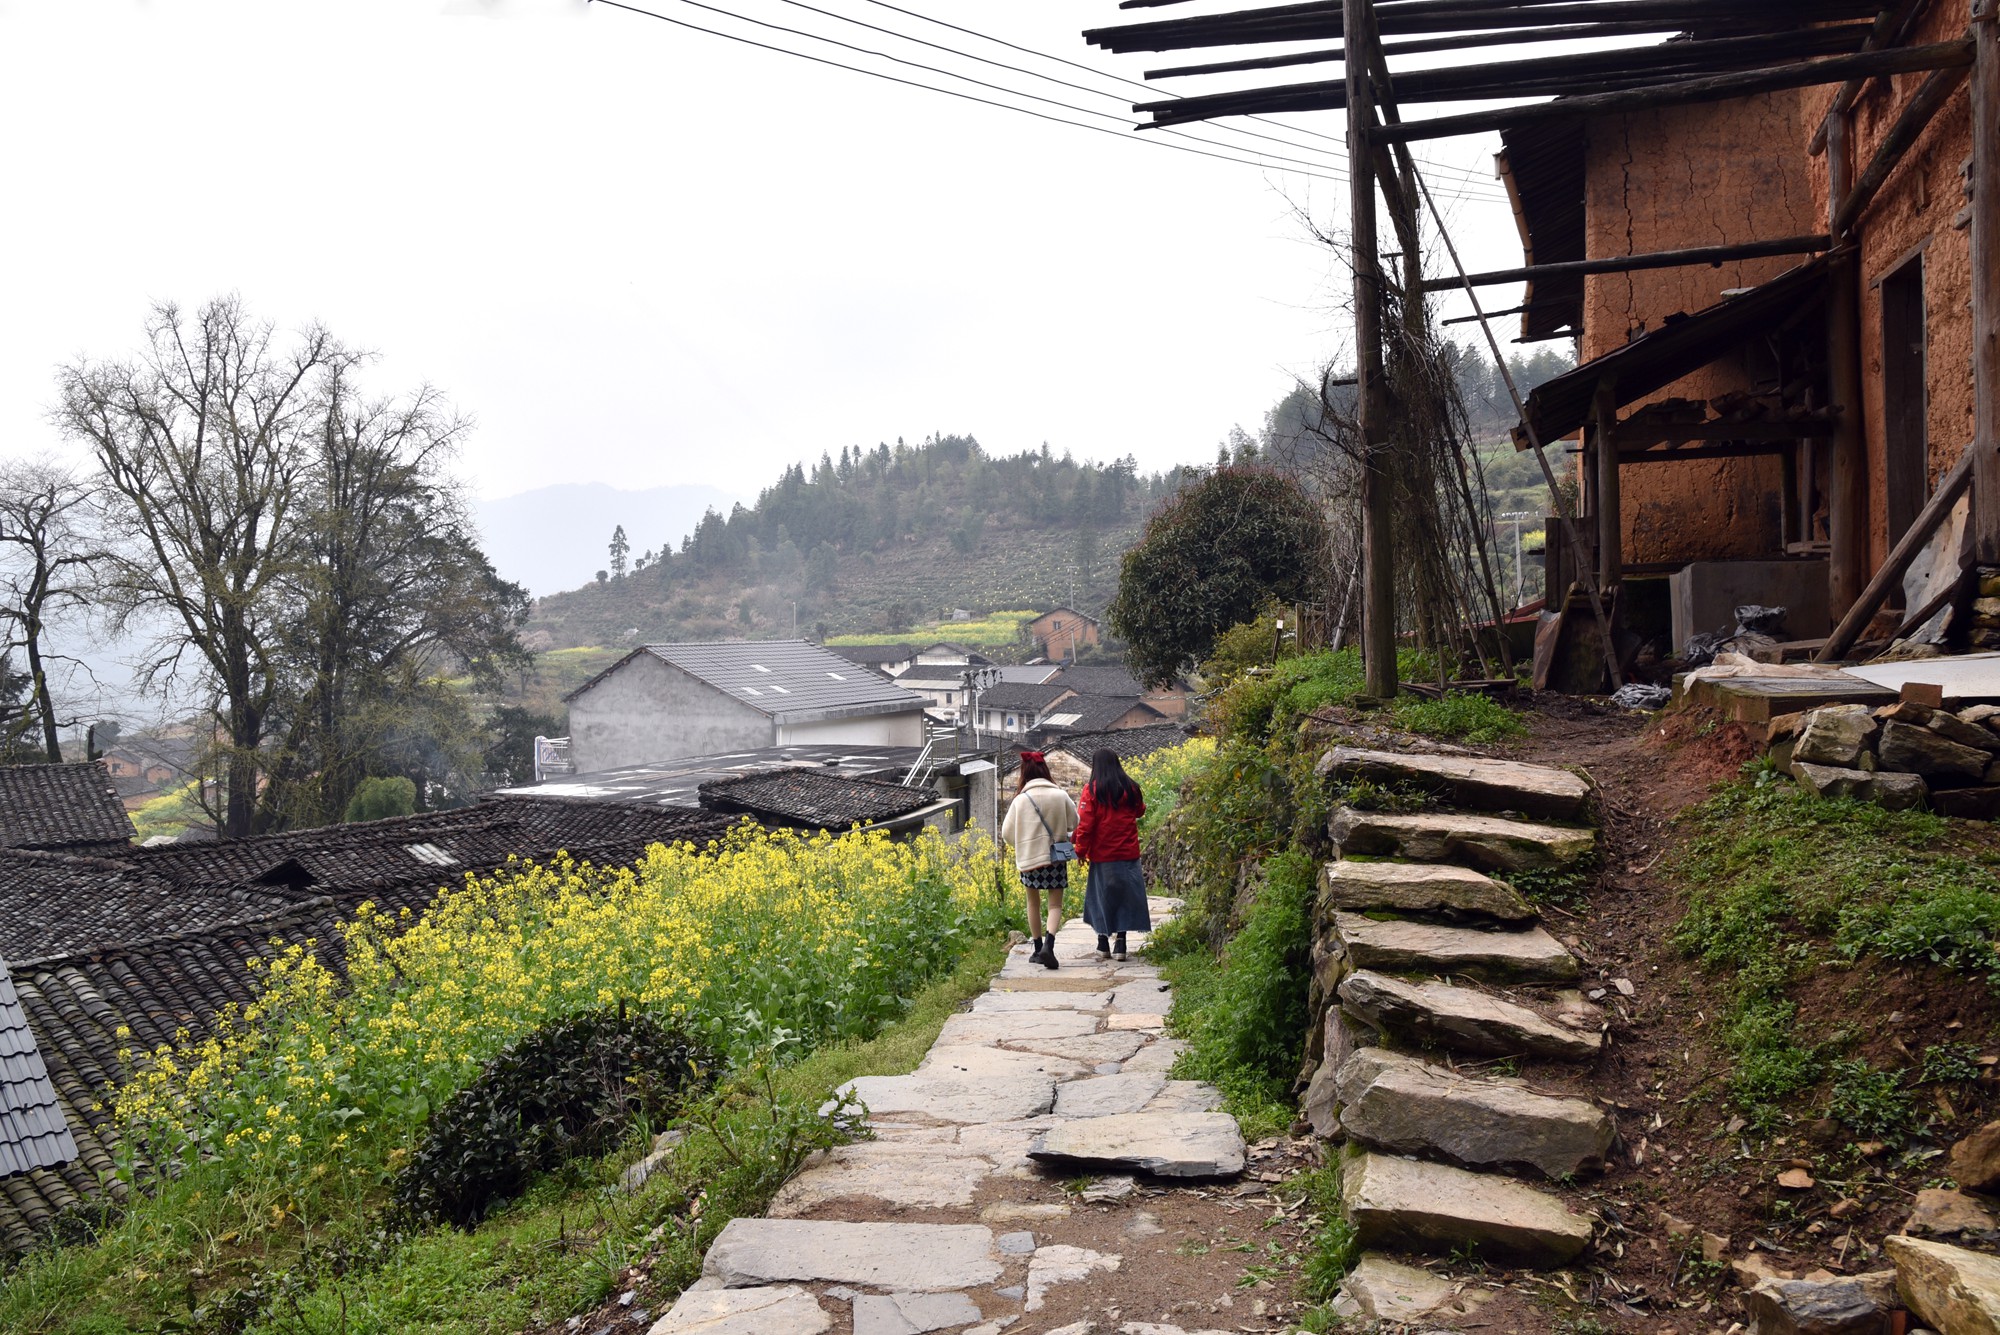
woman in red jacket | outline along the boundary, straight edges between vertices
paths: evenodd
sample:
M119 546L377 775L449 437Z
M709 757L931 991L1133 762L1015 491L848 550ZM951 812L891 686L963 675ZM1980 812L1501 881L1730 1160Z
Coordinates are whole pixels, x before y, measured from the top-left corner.
M1127 932L1151 931L1150 913L1141 863L1137 824L1146 809L1139 787L1124 771L1117 755L1109 749L1097 749L1092 758L1091 777L1083 792L1073 841L1078 856L1089 863L1083 918L1097 933L1097 957L1127 959Z

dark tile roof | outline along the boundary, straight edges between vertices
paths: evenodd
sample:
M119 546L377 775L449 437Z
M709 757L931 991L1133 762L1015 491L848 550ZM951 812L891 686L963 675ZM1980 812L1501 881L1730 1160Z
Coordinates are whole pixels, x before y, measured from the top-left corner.
M1053 680L1085 696L1119 696L1137 699L1145 694L1144 688L1129 670L1122 665L1112 664L1104 665L1090 664L1064 668Z
M911 789L892 783L844 777L806 768L781 768L707 782L699 787L703 806L721 812L744 812L758 817L815 828L841 830L856 824L872 824L905 815L938 801L937 794L929 789Z
M135 832L103 764L91 763L0 766L0 847L45 849L113 846L129 841Z
M888 663L906 662L914 658L917 649L915 645L886 643L863 645L833 645L825 646L830 652L857 664L872 666Z
M564 698L573 702L640 654L649 654L765 714L781 719L805 719L917 711L922 706L905 690L829 650L803 640L660 644L643 646Z
M1139 727L1100 732L1071 733L1063 736L1056 747L1087 762L1097 749L1109 748L1122 759L1135 759L1186 742L1191 734L1178 723L1162 723Z
M266 887L250 892L236 915L218 923L208 906L174 931L17 963L13 976L21 1009L74 1145L64 1161L0 1179L0 1252L33 1247L66 1213L125 1198L130 1188L115 1178L118 1132L108 1099L129 1075L119 1051L145 1052L174 1041L178 1030L197 1040L209 1034L223 1006L253 1000L249 959L272 954L272 942L311 942L315 954L332 968L344 967L344 946L337 926L365 899L392 917L427 908L442 886L503 864L509 852L532 858L559 847L602 865L629 861L659 839L713 837L735 823L727 816L695 809L527 798L497 800L466 810L143 853L100 866L108 877L170 884L185 901L204 889L203 882L246 876L289 863L326 876L338 893L312 895L309 887ZM463 859L447 866L407 856L410 845L426 845ZM0 1119L0 1145L34 1146ZM7 1068L6 1009L0 1004L0 1072Z
M1056 681L1038 684L1004 682L981 693L980 700L982 709L1006 709L1038 714L1065 696L1073 693L1073 688Z
M164 877L135 869L128 861L36 851L0 850L0 955L19 962L206 927L256 913L277 911L290 902L287 896L259 888L183 887Z
M1159 719L1165 717L1136 697L1079 695L1063 701L1045 718L1044 726L1067 733L1093 733L1114 730L1121 720L1137 711L1142 718Z
M0 958L0 1179L66 1164L78 1157L76 1145L4 958Z

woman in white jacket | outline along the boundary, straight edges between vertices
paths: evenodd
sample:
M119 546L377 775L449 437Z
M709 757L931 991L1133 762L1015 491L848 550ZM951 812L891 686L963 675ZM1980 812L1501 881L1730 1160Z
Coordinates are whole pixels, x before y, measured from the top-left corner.
M1061 922L1068 869L1067 846L1077 823L1077 808L1068 795L1052 781L1044 753L1024 750L1020 755L1019 788L1002 823L1001 835L1013 849L1026 897L1028 929L1034 945L1030 960L1052 970L1058 967L1053 943ZM1047 892L1049 908L1046 937L1043 932L1042 893Z

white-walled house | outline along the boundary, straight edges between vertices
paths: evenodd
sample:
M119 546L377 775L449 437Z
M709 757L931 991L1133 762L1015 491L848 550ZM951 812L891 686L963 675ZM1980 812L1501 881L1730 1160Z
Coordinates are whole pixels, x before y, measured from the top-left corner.
M800 640L647 645L635 650L568 696L571 760L582 773L755 748L817 744L915 747L923 744L923 698L819 646Z

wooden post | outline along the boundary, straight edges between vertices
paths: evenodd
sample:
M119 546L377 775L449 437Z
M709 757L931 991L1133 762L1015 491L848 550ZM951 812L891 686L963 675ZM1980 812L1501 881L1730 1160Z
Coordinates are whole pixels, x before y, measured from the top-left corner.
M1851 250L1836 257L1830 272L1827 307L1830 406L1838 413L1830 448L1829 525L1829 608L1837 620L1855 603L1868 579L1868 480L1860 347L1860 280L1858 258ZM1830 120L1827 150L1829 181L1829 221L1839 216L1850 189L1851 171L1848 118L1843 115Z
M1385 398L1382 316L1383 282L1377 234L1375 157L1369 134L1375 127L1375 104L1369 62L1356 55L1375 39L1371 0L1343 0L1344 31L1349 57L1345 65L1347 100L1347 142L1351 208L1350 239L1354 279L1358 427L1362 453L1364 691L1384 700L1397 694L1393 496L1386 470L1388 425Z
M1974 57L1970 96L1972 125L1971 290L1975 408L1973 450L1972 520L1975 537L1975 559L1982 564L2000 564L2000 0L1973 0L1971 11Z
M1622 512L1620 496L1619 453L1616 436L1618 402L1614 383L1607 377L1599 382L1593 400L1593 430L1596 452L1598 539L1597 587L1610 609L1616 606L1614 595L1622 579Z

